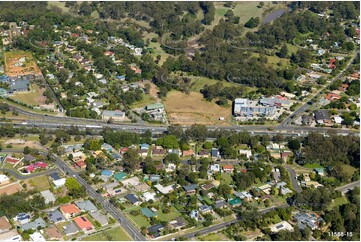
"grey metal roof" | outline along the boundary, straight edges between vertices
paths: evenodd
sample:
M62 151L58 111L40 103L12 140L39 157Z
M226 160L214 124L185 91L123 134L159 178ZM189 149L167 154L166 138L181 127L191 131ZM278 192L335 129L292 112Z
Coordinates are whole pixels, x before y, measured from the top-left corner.
M31 229L32 229L36 230L39 226L43 228L47 227L45 222L42 218L38 218L33 221L34 222L27 223L23 225L22 224L22 229L25 231Z
M91 201L87 200L86 201L78 202L76 204L79 208L80 210L85 211L91 211L89 212L97 211L97 208L96 207Z
M54 223L61 222L65 220L65 218L61 212L57 210L53 211L52 211L48 213L48 217L49 221L53 222Z
M64 232L67 235L77 233L79 230L75 224L73 223L75 222L70 222L66 227L65 225Z

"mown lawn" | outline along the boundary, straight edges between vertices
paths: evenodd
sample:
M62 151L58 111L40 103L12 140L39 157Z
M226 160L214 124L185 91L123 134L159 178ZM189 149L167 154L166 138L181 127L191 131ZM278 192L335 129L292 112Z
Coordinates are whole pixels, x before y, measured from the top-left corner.
M311 168L309 169L319 168L323 168L320 164L316 163L310 163L312 164L307 164L303 166L306 168Z
M142 100L131 105L131 109L137 108L141 108L147 105L153 104L156 103L156 99L150 95L148 94L144 94L143 92L142 96Z
M113 228L103 231L97 233L89 236L82 239L84 241L126 241L130 241L132 240L130 236L125 232L123 228L119 227L115 227L117 228Z

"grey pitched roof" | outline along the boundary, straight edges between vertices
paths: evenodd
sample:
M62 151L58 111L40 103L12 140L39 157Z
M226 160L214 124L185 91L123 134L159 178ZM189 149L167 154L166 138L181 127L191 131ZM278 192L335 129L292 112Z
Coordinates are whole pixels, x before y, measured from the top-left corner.
M133 194L127 194L125 197L133 204L134 204L140 200Z
M32 222L22 225L22 229L25 231L31 229L32 229L36 230L39 226L45 228L46 226L46 225L45 221L41 218L38 218L36 219Z
M48 217L49 221L53 222L54 223L61 222L65 220L65 218L61 212L57 210L49 212L48 213Z
M96 207L91 201L87 200L86 201L78 202L76 204L79 208L80 210L85 211L91 211L89 212L97 211L97 208Z
M104 215L99 211L94 211L96 212L92 212L90 215L103 226L109 223L108 222L108 221L106 216Z
M75 222L70 222L66 227L65 225L64 232L67 235L73 234L78 232L79 230L75 224L73 223Z
M192 184L184 186L183 187L185 191L190 191L195 190L198 186L195 184Z

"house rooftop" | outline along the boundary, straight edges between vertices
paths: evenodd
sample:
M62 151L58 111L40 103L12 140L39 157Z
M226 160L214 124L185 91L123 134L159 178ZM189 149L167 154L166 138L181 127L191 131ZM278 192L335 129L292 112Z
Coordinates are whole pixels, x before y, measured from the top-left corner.
M191 184L189 185L183 186L183 187L186 192L195 190L198 186L195 184Z
M78 202L75 204L79 207L78 208L84 211L97 211L97 209L95 205L90 201L88 200L84 200L86 201Z
M149 209L150 208L144 207L146 208L141 208L140 210L142 214L148 218L155 217L158 215Z

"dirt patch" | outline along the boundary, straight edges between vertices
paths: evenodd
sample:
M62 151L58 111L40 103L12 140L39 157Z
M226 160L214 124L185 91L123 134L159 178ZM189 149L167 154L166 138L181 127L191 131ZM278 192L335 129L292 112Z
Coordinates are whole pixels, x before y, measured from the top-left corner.
M19 145L23 145L27 142L25 140L19 139L10 139L6 141L5 140L5 144L10 144Z
M5 73L9 76L27 75L29 74L38 75L42 74L39 68L36 63L36 62L31 53L22 51L11 51L13 52L8 52L4 53L5 65Z
M191 92L189 95L178 91L171 91L167 96L164 103L169 119L170 123L177 123L187 125L191 125L195 123L199 124L212 125L230 125L227 121L230 117L231 113L231 108L222 107L218 105L213 102L208 102L204 100L202 94L195 92ZM221 116L226 120L219 120Z
M17 183L12 183L14 184L7 185L3 187L0 187L0 195L4 194L9 195L16 193L22 190L22 187Z

